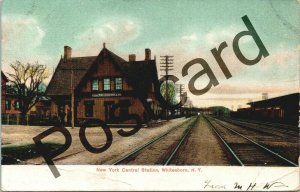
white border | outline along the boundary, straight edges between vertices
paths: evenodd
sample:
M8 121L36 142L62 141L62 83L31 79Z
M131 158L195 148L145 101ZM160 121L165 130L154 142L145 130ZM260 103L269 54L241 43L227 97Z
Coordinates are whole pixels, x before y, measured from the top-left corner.
M2 168L2 191L38 191L42 190L51 191L116 191L120 190L124 191L143 190L161 190L200 191L246 191L248 187L255 185L247 190L251 191L291 191L299 190L299 167L247 167L225 166L114 166L92 165L58 165L57 167L61 176L55 179L47 165L4 165ZM163 167L178 170L187 168L190 172L162 172ZM143 167L145 169L157 169L161 172L142 172ZM138 169L140 172L123 172L122 169ZM264 188L267 183L271 184L274 183L270 189ZM112 172L108 170L118 168L120 172ZM106 172L99 172L96 168L106 169ZM237 182L242 187L241 189L235 188ZM206 184L210 181L209 185Z

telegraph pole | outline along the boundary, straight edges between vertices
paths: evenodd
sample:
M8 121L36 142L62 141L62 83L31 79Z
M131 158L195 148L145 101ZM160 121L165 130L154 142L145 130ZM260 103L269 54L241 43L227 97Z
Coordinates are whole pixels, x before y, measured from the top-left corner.
M71 66L71 114L72 112L71 120L71 124L73 130L74 128L74 87L73 83L74 79L73 81L74 75L73 64L71 64L72 68Z
M167 102L171 103L170 102L170 101L168 89L168 85L169 71L175 70L173 68L173 56L170 56L166 55L164 56L159 56L161 57L160 62L160 69L161 67L160 71L164 71L165 73L166 74L161 76L164 76L166 79L166 93L165 95ZM168 109L166 109L166 117L168 120Z
M81 69L79 68L75 69L73 68L74 62L73 60L73 62L69 61L71 66L71 69L61 69L64 70L71 71L71 77L70 81L71 81L70 85L71 101L71 123L72 129L74 129L75 123L75 110L74 112L75 106L74 108L75 104L75 100L74 85L74 70L76 71L85 70L87 69ZM65 62L67 62L66 60Z
M179 92L180 100L183 94L184 88L184 84L175 84L178 86L176 90L178 94Z
M184 84L175 84L177 85L177 89L176 90L178 94L179 92L179 96L180 102L181 102L184 90ZM180 115L182 115L182 103L180 103Z

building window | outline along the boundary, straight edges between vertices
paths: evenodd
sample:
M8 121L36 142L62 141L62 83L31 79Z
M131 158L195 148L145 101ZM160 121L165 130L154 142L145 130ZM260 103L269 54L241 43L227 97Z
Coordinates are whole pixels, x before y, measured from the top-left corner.
M15 101L14 106L16 110L19 110L20 108L20 102L19 101Z
M99 90L99 86L98 81L97 79L93 80L92 81L92 91L98 91Z
M94 101L86 101L84 102L85 108L85 117L93 117L93 111Z
M11 100L6 100L5 103L5 109L7 110L11 110Z
M122 90L122 78L115 78L115 89L118 90Z
M110 84L110 78L104 78L103 81L103 90L106 91L111 89Z

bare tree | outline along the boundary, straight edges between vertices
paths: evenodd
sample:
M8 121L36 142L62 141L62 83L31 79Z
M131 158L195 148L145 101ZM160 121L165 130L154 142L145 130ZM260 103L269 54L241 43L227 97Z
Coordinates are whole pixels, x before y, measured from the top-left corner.
M47 70L46 66L42 65L37 62L33 64L29 63L24 64L17 60L16 62L9 65L13 69L13 73L7 73L9 77L9 80L11 84L11 92L16 98L20 103L20 110L23 122L27 113L42 97L44 92L40 87L44 80L49 76Z

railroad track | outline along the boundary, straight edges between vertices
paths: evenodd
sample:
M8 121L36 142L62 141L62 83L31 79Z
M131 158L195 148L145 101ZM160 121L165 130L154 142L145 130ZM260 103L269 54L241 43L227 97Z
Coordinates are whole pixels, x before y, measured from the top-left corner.
M59 157L54 158L53 161L58 161L66 159L73 156L81 153L86 151L86 149L81 149L83 150L76 151L72 153ZM179 125L175 126L167 132L166 133L161 135L160 137L159 135L160 138L156 138L145 144L146 146L146 144L150 145L150 142L154 142L152 143L156 142L153 140L158 139L159 139L173 131L175 130L186 123L188 122L185 122ZM27 163L25 164L32 165L40 165L44 164L44 161L42 161L38 163ZM127 154L127 155L116 161L112 165L121 163L121 160L122 159L127 156L130 154ZM95 147L99 147L106 143L103 143L97 146ZM172 159L171 157L169 161ZM117 139L114 140L117 141ZM133 153L135 151L134 149ZM119 160L120 162L118 162ZM175 156L175 153L174 154Z
M259 124L264 125L275 127L279 128L280 129L286 129L296 131L298 132L299 128L299 127L291 125L278 123L267 122L252 120L248 119L244 119L234 118L234 120L238 120L246 122Z
M262 132L264 132L274 134L285 134L286 136L290 135L299 137L299 131L288 129L287 130L282 127L283 128L275 128L270 126L272 125L267 125L263 123L256 122L252 122L240 120L230 119L226 118L222 118L219 120L225 121L232 124L246 128L248 128Z
M233 160L234 160L235 164L243 166L247 165L252 166L284 166L282 165L289 166L298 166L298 165L274 151L242 134L232 129L224 124L219 120L208 117L204 117L211 126L213 130L222 142L227 149Z
M187 126L184 130L183 133L177 143L173 144L171 145L173 146L164 146L168 148L173 147L171 148L173 149L164 151L167 155L164 155L162 159L158 160L159 162L160 163L156 162L155 164L168 165L170 164L176 155L177 152L180 147L188 137L188 135L194 126L198 119L198 117L192 117L192 119L187 122L186 123L188 125L184 125L185 123L184 123L175 127L171 129L165 133L155 138L141 146L135 149L114 162L113 161L112 165L125 164L129 164L132 160L136 160L142 153L146 153L146 150L148 150L147 152L155 151L156 150L156 154L158 149L155 149L154 145L159 145L160 143L162 147L164 145L166 144L161 144L161 142L171 135L175 133L176 131L180 131L180 128Z

